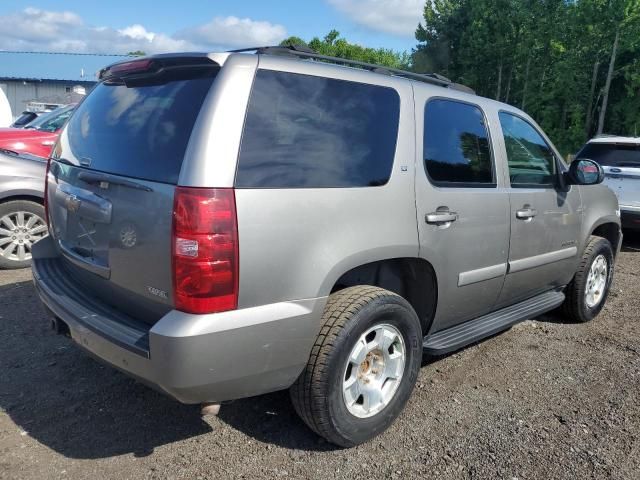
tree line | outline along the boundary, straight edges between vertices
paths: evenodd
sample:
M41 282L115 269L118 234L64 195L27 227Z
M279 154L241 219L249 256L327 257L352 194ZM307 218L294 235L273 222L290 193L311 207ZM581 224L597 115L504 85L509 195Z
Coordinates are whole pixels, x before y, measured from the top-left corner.
M417 45L410 53L364 47L349 42L334 30L321 39L316 37L307 42L297 37L287 38L282 44L306 44L319 53L411 70L420 73L435 72L473 88L478 94L512 104L526 111L540 124L564 154L573 153L590 137L603 133L632 136L640 136L640 0L428 0L424 8L424 20L417 27L415 34Z

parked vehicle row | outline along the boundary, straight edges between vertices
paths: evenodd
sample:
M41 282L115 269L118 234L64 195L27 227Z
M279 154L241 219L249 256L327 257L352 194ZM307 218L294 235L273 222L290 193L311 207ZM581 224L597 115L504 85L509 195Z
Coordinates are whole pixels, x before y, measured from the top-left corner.
M44 158L48 158L62 128L69 118L75 109L75 105L67 105L33 119L28 123L18 128L8 128L0 129L0 150L7 150L16 153L26 153Z
M99 83L77 109L57 141L46 175L45 196L50 235L32 246L35 289L52 314L52 324L97 357L185 403L215 403L289 388L295 409L311 429L339 446L360 444L385 430L400 414L413 389L424 352L443 355L503 330L520 321L559 307L574 321L590 321L604 306L621 240L617 198L602 182L606 174L596 162L581 157L567 166L538 125L519 109L475 95L441 77L386 70L370 64L345 69L346 60L323 57L297 47L260 49L252 53L159 55L115 64L101 71Z

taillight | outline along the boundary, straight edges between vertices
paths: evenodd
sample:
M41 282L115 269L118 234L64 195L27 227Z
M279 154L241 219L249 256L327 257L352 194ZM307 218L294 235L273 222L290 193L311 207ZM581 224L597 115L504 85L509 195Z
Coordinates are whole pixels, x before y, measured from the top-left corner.
M144 72L150 69L154 64L153 60L149 59L143 59L117 64L109 68L109 74L126 73L137 73Z
M44 183L44 210L45 218L44 220L48 228L50 222L49 221L48 197L48 177L50 169L51 163L51 159L49 156L47 163Z
M191 313L212 313L236 309L238 296L238 245L237 224L234 189L230 188L209 189L205 188L176 187L174 200L172 254L175 309Z

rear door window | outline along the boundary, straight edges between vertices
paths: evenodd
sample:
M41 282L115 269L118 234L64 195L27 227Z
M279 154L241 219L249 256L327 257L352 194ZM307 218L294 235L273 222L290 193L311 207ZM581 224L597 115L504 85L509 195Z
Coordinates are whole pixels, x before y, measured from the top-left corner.
M589 143L579 152L576 158L585 158L593 160L603 166L640 168L640 144L617 144Z
M427 102L424 114L423 154L426 169L431 183L445 187L495 187L489 135L483 113L478 106L457 101L442 99L434 99Z
M258 188L364 187L385 185L390 178L397 141L400 102L399 95L391 88L328 78L258 69L248 108L235 183L237 187Z
M202 104L213 82L215 70L204 73L197 71L191 79L185 72L175 79L170 78L162 81L152 80L127 85L120 80L108 81L99 84L79 106L69 122L67 129L70 151L61 151L59 155L83 167L118 175L172 184L177 183L180 170L189 138Z

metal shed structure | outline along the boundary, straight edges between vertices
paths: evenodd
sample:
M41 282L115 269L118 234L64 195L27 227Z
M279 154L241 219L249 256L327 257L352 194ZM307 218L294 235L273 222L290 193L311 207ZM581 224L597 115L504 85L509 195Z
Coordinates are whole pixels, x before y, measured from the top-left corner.
M20 52L0 51L0 87L7 96L14 117L18 116L30 103L42 105L68 103L77 101L77 94L74 94L74 87L83 87L88 91L97 81L97 72L103 67L109 64L129 57L125 55L83 54L39 52Z

